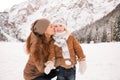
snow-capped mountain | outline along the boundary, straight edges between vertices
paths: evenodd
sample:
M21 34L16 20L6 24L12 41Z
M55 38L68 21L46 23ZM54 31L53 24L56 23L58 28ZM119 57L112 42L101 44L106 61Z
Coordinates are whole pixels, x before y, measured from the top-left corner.
M9 15L7 21L6 20L7 24L15 25L14 26L14 28L8 29L7 32L2 29L3 32L6 33L11 36L11 37L16 38L21 41L24 41L29 34L31 25L35 20L40 18L45 17L49 19L53 22L57 22L58 21L64 23L71 32L79 29L83 27L88 24L90 24L101 18L111 12L120 2L120 0L27 0L27 1L17 5L14 5L11 9L7 11ZM14 33L16 35L10 35L12 33L12 34ZM11 32L11 31L15 31L15 32ZM6 26L9 27L9 25ZM4 22L3 23L4 25Z
M116 41L120 41L120 4L118 5L117 5L115 9L105 16L91 24L86 25L86 26L81 29L74 31L73 34L77 37L80 42L85 43L85 42L90 43L90 41L93 41L97 43L100 42L109 42Z

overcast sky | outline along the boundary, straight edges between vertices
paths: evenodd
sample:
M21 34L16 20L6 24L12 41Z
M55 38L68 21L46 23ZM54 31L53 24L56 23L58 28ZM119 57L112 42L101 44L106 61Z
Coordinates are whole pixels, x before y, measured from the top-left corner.
M28 0L0 0L0 12L2 12L6 9L8 9L12 7L13 5L18 4L22 2L26 1Z

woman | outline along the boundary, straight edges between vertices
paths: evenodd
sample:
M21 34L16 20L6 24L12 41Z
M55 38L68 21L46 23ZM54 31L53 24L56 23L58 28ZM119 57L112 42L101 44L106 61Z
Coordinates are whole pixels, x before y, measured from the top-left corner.
M53 78L56 74L55 75L55 70L52 70L50 74L46 75L44 72L45 65L43 64L47 61L49 54L49 45L53 40L51 36L54 34L54 28L49 20L43 18L43 19L36 20L33 24L31 29L32 31L27 39L26 44L26 50L29 55L29 58L24 70L24 76L25 80L51 80L51 78Z
M80 44L74 36L68 33L64 25L63 27L63 24L59 24L61 23L57 24L56 23L55 28L56 33L53 37L55 41L53 44L55 45L51 45L51 48L54 48L49 52L51 52L49 56L48 62L46 64L45 73L49 73L49 71L53 68L48 67L51 66L54 68L53 64L54 66L55 64L57 75L57 80L75 80L76 70L75 66L77 62L77 60L79 61L80 65L80 67L79 68L81 73L84 73L85 69L86 69L85 56L83 52L82 47L81 48ZM55 47L52 47L53 46Z

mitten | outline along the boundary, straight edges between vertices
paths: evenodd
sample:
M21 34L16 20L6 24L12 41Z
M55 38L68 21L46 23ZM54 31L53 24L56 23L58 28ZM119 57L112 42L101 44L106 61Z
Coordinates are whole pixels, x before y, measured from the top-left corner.
M86 66L86 61L80 61L79 64L79 72L82 74L84 74L85 70L86 72L87 64Z
M45 64L46 66L44 70L45 73L48 74L49 74L52 69L55 69L54 64L54 62L50 61L49 61Z

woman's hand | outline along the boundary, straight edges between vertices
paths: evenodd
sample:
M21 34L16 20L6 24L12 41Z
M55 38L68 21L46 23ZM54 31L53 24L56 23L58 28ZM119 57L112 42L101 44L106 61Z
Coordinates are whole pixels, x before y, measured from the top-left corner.
M49 62L45 63L46 67L45 66L44 72L47 74L49 74L52 69L55 69L54 64L55 63L51 61L47 61Z

